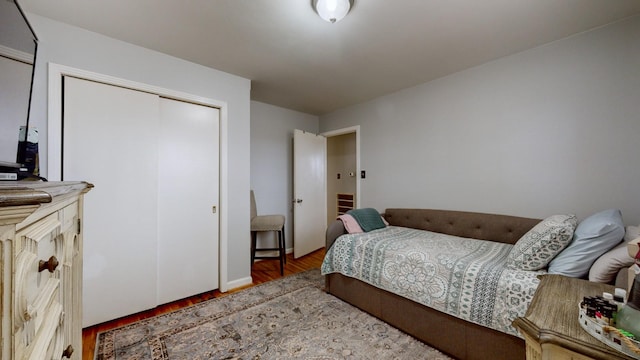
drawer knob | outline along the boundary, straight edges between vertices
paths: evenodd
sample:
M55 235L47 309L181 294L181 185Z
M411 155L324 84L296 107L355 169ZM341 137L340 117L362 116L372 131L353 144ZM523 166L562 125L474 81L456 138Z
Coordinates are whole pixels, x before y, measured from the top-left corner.
M74 347L73 349L72 345L68 345L68 346L63 352L62 357L68 358L72 358L71 357L74 351Z
M40 260L39 262L39 266L38 271L41 272L46 269L52 274L59 264L58 260L55 256L51 256L48 261Z

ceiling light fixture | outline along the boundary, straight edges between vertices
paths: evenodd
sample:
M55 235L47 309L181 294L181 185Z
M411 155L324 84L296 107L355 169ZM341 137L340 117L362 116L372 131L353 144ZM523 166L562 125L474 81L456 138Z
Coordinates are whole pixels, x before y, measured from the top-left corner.
M334 23L340 20L346 16L350 9L353 5L353 0L313 0L312 3L313 6L318 15L323 19L328 22Z

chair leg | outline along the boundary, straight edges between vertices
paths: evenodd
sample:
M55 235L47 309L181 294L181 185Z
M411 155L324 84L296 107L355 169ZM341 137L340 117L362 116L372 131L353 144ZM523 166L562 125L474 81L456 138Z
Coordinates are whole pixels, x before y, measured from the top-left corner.
M282 277L284 274L284 265L286 262L286 253L284 231L284 225L280 230L276 230L278 244L277 248L265 248L257 249L257 231L251 231L251 266L253 266L256 258L265 259L275 259L275 256L257 256L255 252L262 250L264 251L267 250L271 251L276 250L278 251L278 257L280 264L280 272Z
M251 266L254 264L256 252L256 245L257 233L254 231L252 231L251 234Z
M284 261L285 265L287 262L286 253L286 249L285 232L285 228L283 224L282 233L282 245L284 256Z
M281 276L285 275L284 274L284 266L283 262L284 258L284 248L283 233L282 229L278 232L279 252L280 268Z

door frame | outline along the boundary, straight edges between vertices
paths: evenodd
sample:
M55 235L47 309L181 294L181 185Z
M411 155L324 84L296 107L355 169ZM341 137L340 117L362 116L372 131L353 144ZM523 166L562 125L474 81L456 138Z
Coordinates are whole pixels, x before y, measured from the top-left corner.
M351 133L355 133L356 141L356 200L354 206L355 209L360 208L361 200L361 179L360 172L361 174L360 151L360 125L356 125L350 127L339 129L329 131L319 134L328 138ZM325 188L325 197L327 196Z
M220 112L219 171L220 176L219 183L219 257L218 261L219 271L219 290L225 293L228 289L227 258L228 252L228 233L229 223L227 210L228 206L228 181L227 177L228 171L228 106L226 102L133 81L80 69L49 62L48 67L48 153L47 160L49 180L57 181L61 180L62 168L62 109L63 93L62 80L65 75L78 78L155 94L167 98L218 108Z

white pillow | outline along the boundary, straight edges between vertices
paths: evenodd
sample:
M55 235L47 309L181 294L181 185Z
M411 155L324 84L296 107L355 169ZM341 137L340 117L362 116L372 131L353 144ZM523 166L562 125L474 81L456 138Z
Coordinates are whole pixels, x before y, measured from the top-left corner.
M594 262L589 271L589 281L612 284L615 280L618 273L621 269L626 268L634 264L635 260L628 254L627 243L639 237L640 237L640 227L632 226L627 226L626 229L623 241L613 248L601 256Z
M627 242L623 242L598 258L593 264L589 270L589 281L612 284L620 269L628 267L634 264L634 259L629 256L627 249Z
M639 237L640 237L640 226L627 226L626 229L624 239L625 243L627 243Z
M519 239L509 253L507 260L507 267L512 269L529 270L538 270L546 267L548 263L568 245L571 240L577 221L576 215L571 214L554 215L545 219L535 226Z

